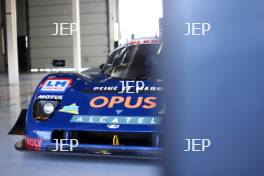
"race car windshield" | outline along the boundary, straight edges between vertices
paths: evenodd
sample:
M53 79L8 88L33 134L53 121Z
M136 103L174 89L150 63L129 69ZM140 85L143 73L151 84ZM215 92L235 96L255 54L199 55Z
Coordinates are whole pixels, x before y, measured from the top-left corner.
M104 72L104 73L109 75L112 77L126 79L147 79L154 78L156 77L154 73L157 72L157 68L159 55L160 51L159 52L160 45L158 44L146 44L144 45L136 45L128 46L119 50L115 53L113 55L112 62L110 67L105 67Z

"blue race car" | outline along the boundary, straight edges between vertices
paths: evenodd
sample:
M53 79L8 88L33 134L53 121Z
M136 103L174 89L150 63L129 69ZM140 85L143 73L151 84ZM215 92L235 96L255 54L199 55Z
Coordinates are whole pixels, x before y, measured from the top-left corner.
M119 47L110 53L107 62L101 65L97 72L92 73L88 70L79 74L75 73L56 73L45 76L41 81L32 97L28 109L23 109L15 125L9 134L24 135L25 138L15 144L15 148L20 151L35 151L74 154L80 154L101 156L136 157L142 157L146 158L159 157L162 150L160 141L161 131L161 118L164 113L164 107L161 99L161 95L163 90L162 82L157 73L157 68L160 63L159 59L161 48L160 40L156 38L140 38L142 39L133 40Z

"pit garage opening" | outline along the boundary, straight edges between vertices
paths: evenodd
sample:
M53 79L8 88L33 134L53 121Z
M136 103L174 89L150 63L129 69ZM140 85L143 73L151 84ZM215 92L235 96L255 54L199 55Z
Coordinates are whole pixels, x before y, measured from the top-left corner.
M159 37L161 32L161 28L160 23L161 19L163 16L162 0L119 0L119 4L120 26L120 43L124 43L131 39L145 37Z

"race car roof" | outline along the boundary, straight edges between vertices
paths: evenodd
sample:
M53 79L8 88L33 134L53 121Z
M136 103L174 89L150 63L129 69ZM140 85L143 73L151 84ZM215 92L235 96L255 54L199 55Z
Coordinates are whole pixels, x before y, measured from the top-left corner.
M161 43L161 39L156 37L144 37L142 38L134 39L117 47L117 48L110 52L110 54L117 50L126 46L138 45L151 44L159 44Z

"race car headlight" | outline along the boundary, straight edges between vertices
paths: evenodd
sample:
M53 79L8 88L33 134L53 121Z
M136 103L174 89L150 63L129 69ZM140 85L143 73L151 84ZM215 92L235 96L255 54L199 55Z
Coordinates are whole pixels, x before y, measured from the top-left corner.
M37 101L34 103L33 112L33 117L35 120L42 121L48 120L51 116L55 110L57 106L59 103L59 101L53 101L39 100L41 101Z
M52 114L55 108L53 104L49 102L47 104L46 102L43 106L43 112L47 114Z

